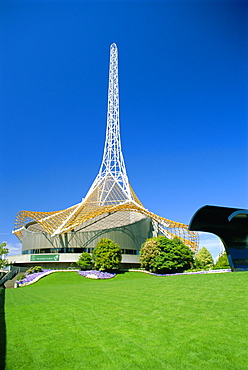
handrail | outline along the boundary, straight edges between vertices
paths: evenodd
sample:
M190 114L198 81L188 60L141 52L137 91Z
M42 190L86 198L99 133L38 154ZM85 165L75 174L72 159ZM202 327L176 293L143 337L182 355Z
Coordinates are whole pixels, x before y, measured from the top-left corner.
M4 284L7 280L10 280L16 276L20 271L20 267L18 267L14 269L7 273L4 277L0 279L0 286Z

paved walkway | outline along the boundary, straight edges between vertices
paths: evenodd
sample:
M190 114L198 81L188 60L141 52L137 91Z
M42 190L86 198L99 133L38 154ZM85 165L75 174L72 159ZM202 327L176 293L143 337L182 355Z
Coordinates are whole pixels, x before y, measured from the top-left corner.
M24 274L23 273L23 272L18 274L11 280L7 280L4 284L5 288L9 289L10 288L14 288L14 283L15 285L16 280L18 280L19 276Z

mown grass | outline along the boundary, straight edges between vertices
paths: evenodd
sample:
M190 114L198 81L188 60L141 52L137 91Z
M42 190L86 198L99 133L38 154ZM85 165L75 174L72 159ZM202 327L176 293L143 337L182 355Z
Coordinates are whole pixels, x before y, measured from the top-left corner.
M234 273L161 277L155 277L140 273L130 272L119 275L111 280L97 281L84 278L73 272L62 272L47 276L34 285L17 289L9 289L5 291L5 312L7 347L6 352L6 369L100 369L104 370L141 369L239 369L248 369L247 350L248 346L247 323L247 297L248 273Z

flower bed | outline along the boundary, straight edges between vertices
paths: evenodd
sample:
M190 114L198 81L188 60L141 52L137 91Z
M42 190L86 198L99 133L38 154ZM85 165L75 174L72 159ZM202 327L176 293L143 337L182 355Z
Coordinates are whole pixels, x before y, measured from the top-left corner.
M185 275L201 274L216 273L232 272L231 271L231 269L227 269L211 270L205 270L194 272L187 272L177 273L165 274L153 273L149 271L145 270L139 270L129 269L129 271L137 272L141 272L149 274L155 276L160 276L158 277L167 276Z
M17 280L15 284L15 288L20 287L26 286L36 282L37 281L41 278L52 273L57 272L65 272L69 271L69 272L74 271L76 270L62 270L48 269L44 269L40 272L29 274L25 273L25 278L24 278L21 280Z
M26 286L36 282L41 278L52 273L57 272L75 272L75 270L60 270L44 269L40 272L29 274L25 273L25 278L16 281L15 286L16 288ZM116 276L116 273L103 272L95 270L81 271L76 270L81 276L93 279L108 279L112 278Z
M70 272L75 270L59 270L44 269L40 272L29 274L24 274L27 276L21 280L17 280L15 284L15 288L20 287L26 286L36 282L41 278L52 273L57 272ZM129 271L141 272L160 277L165 276L188 275L199 274L218 273L231 272L231 269L210 270L206 271L188 272L169 274L162 274L154 273L144 270L140 270L130 269ZM92 270L80 271L76 270L80 275L87 278L94 279L109 279L115 277L117 273L109 272L105 272L96 270Z
M96 279L108 279L112 278L116 276L116 273L102 272L103 271L93 270L87 270L85 271L79 271L78 273L82 276L87 278Z
M54 271L53 270L45 269L40 272L29 274L25 273L25 278L21 279L23 280L17 280L16 282L16 286L14 287L20 287L28 285L37 281L42 277L47 275L48 274L49 274Z
M231 269L224 269L220 270L206 270L194 272L185 272L181 273L167 274L161 274L151 273L152 275L159 276L169 276L180 275L184 275L201 274L217 273L230 272L231 272Z

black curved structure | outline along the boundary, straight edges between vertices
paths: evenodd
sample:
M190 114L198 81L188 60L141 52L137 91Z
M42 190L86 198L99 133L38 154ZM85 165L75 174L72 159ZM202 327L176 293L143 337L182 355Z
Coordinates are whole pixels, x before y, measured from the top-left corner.
M198 210L193 216L189 224L189 230L194 231L210 232L218 236L222 241L226 250L228 258L232 271L248 271L248 209L242 209L223 207L206 205Z

